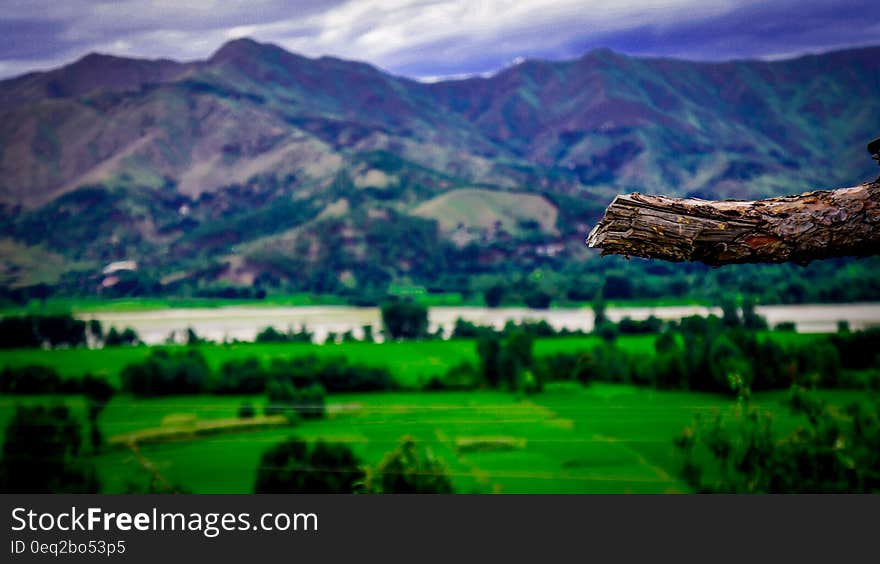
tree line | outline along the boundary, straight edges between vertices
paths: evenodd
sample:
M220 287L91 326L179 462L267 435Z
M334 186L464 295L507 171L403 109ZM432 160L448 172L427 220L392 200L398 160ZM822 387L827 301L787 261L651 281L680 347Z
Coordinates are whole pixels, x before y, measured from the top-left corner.
M10 349L15 348L59 348L63 347L70 348L87 346L91 343L104 346L135 345L140 343L139 337L133 329L127 328L120 331L113 327L105 333L99 320L86 321L74 318L71 314L55 314L53 315L25 315L0 318L0 348Z
M424 385L428 389L456 389L497 388L530 392L540 391L546 382L561 381L624 383L666 389L689 390L736 395L742 387L756 391L786 389L793 385L815 388L833 388L880 389L880 329L851 332L847 330L802 342L782 343L760 330L767 325L762 319L752 318L747 306L742 314L728 307L724 316L690 316L676 322L665 322L654 340L653 350L647 353L629 351L618 339L621 325L598 319L595 332L601 339L597 345L577 351L536 356L532 353L534 338L544 333L534 325L509 324L501 330L465 324L461 333L477 340L478 364L463 363L451 368L443 375L432 378Z
M679 457L679 475L695 492L706 493L880 493L880 395L874 393L841 406L833 406L798 387L793 387L786 404L800 422L793 431L780 431L769 413L748 402L748 388L742 388L740 402L732 414L697 417L674 441Z

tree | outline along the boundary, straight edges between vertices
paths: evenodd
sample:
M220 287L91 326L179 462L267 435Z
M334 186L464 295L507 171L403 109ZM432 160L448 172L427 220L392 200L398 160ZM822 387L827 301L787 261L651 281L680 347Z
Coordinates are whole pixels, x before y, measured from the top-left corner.
M196 348L173 353L162 349L153 351L143 362L131 364L123 368L120 376L125 390L139 396L153 396L202 393L209 388L211 377L211 371L203 355Z
M87 325L85 321L76 319L68 314L46 316L42 315L15 317L0 319L0 348L13 348L36 347L46 344L52 347L65 346L75 347L87 344Z
M353 493L356 485L364 476L359 459L347 445L340 443L332 443L321 441L311 444L299 438L293 437L273 446L262 455L257 472L254 493Z
M421 448L411 436L405 436L394 450L386 454L374 470L368 470L364 488L366 493L453 493L453 488L444 463L435 457L430 448Z
M6 428L0 463L0 491L8 493L98 493L99 485L94 467L81 458L81 426L71 415L68 407L59 404L51 407L37 406L18 406Z
M620 332L619 327L612 322L607 321L594 328L594 333L601 337L606 343L611 343L616 340Z
M735 300L729 297L726 297L721 300L722 318L723 326L730 328L740 327L741 323L738 308Z
M498 387L501 379L499 361L501 350L501 339L495 332L485 334L479 338L477 345L477 349L480 360L480 365L483 382L492 388Z
M609 322L606 311L606 304L603 292L600 288L594 296L591 304L594 316L594 327L593 325L594 332L598 333L605 324Z
M520 329L516 329L509 332L502 342L500 335L494 332L486 332L478 339L477 348L483 380L489 387L495 388L504 386L510 389L521 389L525 391L536 391L541 387L534 375L533 369L534 361L532 352L533 344L533 337Z
M185 343L190 346L202 344L206 341L198 335L192 327L187 327L185 335Z
M412 302L398 301L385 304L381 309L382 320L386 334L393 339L418 339L426 336L428 327L428 308Z
M107 382L105 378L96 377L88 374L82 378L81 385L82 391L87 400L87 412L90 425L90 438L93 450L97 452L101 447L103 443L103 438L98 423L98 418L116 392L115 388Z
M126 345L130 346L137 345L140 341L136 332L131 327L126 327L123 331L119 332L115 327L111 327L105 336L104 343L105 346L115 346Z
M803 423L789 434L780 436L773 427L771 415L751 406L738 406L734 414L727 418L718 415L709 421L698 419L675 440L681 457L681 475L697 492L753 493L880 493L880 399L876 396L838 408L832 407L796 388L790 397L789 404L795 414L800 415Z
M768 325L765 318L757 314L756 309L756 303L754 298L750 296L743 297L742 310L742 324L746 329L755 330L762 330L767 329Z
M0 375L0 393L9 394L51 394L64 393L68 391L67 386L76 385L75 379L63 379L54 367L39 365L27 365L19 367L5 367Z
M325 389L318 383L297 387L288 380L275 378L267 385L267 404L264 411L266 415L275 415L280 414L287 415L295 420L301 418L307 419L320 418L325 415Z
M33 319L29 317L7 317L0 320L0 347L5 348L31 348L38 347L43 343L36 331Z
M524 300L525 304L530 308L537 309L548 309L552 301L552 296L540 289L534 289L525 293Z
M245 419L249 419L255 417L256 413L256 409L252 403L248 401L244 401L239 406L237 414L239 418Z
M823 387L832 388L837 386L841 375L841 359L836 347L827 342L818 342L811 346L801 349L799 363L802 376L798 383L805 387Z
M533 340L532 336L522 331L516 331L509 334L504 342L499 362L501 366L501 380L512 389L522 389L526 391L536 391L537 384L531 371L533 364Z
M735 394L742 389L749 389L752 382L752 367L739 348L732 340L722 334L714 339L709 350L709 356L711 383L711 390Z
M88 326L87 330L94 340L99 342L103 340L104 337L103 328L99 320L93 319L88 321Z
M120 339L122 344L134 346L140 344L140 339L138 335L135 330L130 327L126 327L120 335Z
M488 308L497 308L501 303L504 297L506 291L505 287L499 284L494 284L487 289L484 293L484 300Z
M369 343L376 342L373 334L373 325L363 325L362 328L363 337L363 341Z
M271 326L267 326L255 336L255 341L259 343L275 343L288 341L288 336Z
M266 388L266 374L257 358L251 357L242 359L233 359L221 365L216 382L214 383L213 392L219 394L252 394L264 392Z
M665 331L654 341L655 357L654 362L655 384L658 388L671 389L687 387L687 369L684 359L684 351L679 344L676 334L671 331Z
M73 347L87 344L86 332L87 326L85 321L79 320L74 318L68 314L42 316L34 317L36 329L42 341L47 342L50 346L55 347L64 345Z

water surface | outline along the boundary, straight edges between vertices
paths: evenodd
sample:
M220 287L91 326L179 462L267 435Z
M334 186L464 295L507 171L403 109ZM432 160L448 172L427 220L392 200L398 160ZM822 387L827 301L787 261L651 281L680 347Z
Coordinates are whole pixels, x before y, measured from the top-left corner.
M339 334L350 330L360 339L363 326L372 326L375 335L380 335L381 321L379 309L344 306L273 307L250 306L232 306L216 308L186 308L129 312L104 312L80 315L81 319L99 319L106 329L132 327L148 345L164 343L174 331L178 341L189 327L201 337L216 341L231 340L253 340L258 332L269 325L283 331L304 326L314 333L316 341L322 342L330 332ZM436 307L429 310L429 319L432 331L442 326L447 336L457 318L500 328L509 320L545 320L558 330L564 328L591 331L593 327L593 311L589 308L537 310L524 308ZM847 321L853 330L880 325L880 303L860 303L856 304L824 304L759 306L757 310L771 326L784 321L794 322L799 332L835 332L839 321ZM689 315L721 314L719 309L700 306L659 306L655 307L636 307L608 308L607 315L613 321L619 321L624 317L644 319L651 315L666 320L676 320Z

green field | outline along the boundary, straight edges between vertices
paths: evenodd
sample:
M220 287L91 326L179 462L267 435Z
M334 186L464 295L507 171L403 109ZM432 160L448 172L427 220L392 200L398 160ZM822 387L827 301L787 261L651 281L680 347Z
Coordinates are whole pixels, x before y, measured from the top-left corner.
M541 195L501 192L482 189L465 188L450 191L422 203L413 211L414 215L436 220L444 232L454 231L460 227L477 231L487 231L500 226L507 232L517 234L522 231L521 224L526 221L534 221L545 233L556 233L558 210L548 199Z
M353 362L359 362L374 366L387 366L403 386L417 386L432 376L442 374L450 367L463 361L476 362L477 358L474 341L451 341L428 341L413 343L348 343L321 345L305 343L270 343L206 344L197 346L214 370L229 360L251 357L255 357L265 364L275 358L291 358L314 354L322 356L343 355ZM119 372L128 364L141 361L153 350L159 348L185 348L181 346L163 347L113 347L102 349L67 349L47 351L33 349L0 351L0 368L39 364L54 366L63 376L77 376L85 373L104 374L117 385Z
M433 376L441 375L451 367L462 362L477 363L476 343L472 340L433 341L377 343L363 343L357 342L322 345L303 343L268 343L206 344L198 346L214 370L229 360L254 357L267 364L272 358L290 358L314 354L323 356L342 355L352 361L374 366L387 366L403 387L415 387L425 383ZM117 386L119 373L126 365L143 360L150 352L150 347L111 347L103 349L64 349L47 351L38 349L0 350L0 368L39 364L52 366L65 376L78 376L85 373L104 374ZM602 341L594 336L544 338L535 340L534 353L538 357L556 353L586 350L596 346ZM621 336L617 342L620 347L628 352L639 354L653 354L655 335ZM780 332L769 332L765 335L783 344L801 343L823 337L818 334L804 334Z
M412 435L446 462L457 492L680 492L688 489L677 477L673 439L698 413L732 409L735 402L725 397L699 393L660 391L623 385L549 384L542 393L529 397L497 391L372 393L330 395L327 419L303 422L296 428L276 428L215 435L141 446L140 451L166 480L198 493L251 491L260 455L269 447L291 435L349 443L366 465L374 465L406 435ZM452 340L373 344L363 343L316 345L303 343L212 345L198 346L215 369L228 360L254 356L263 362L309 354L346 356L350 361L388 367L403 386L414 387L462 362L478 363L474 340ZM243 400L262 407L264 396L239 397L202 395L143 399L119 393L99 418L104 437L159 427L166 416L195 417L200 421L234 418ZM149 347L117 347L104 349L34 350L0 350L0 367L47 363L68 376L101 372L117 384L120 369L149 355ZM144 485L149 476L129 449L115 448L96 458L105 491L122 493L132 484ZM0 428L4 428L17 403L62 401L73 407L81 420L86 418L82 397L0 396ZM538 338L534 350L536 356L590 349L602 343L598 337ZM794 423L781 403L784 392L756 394L754 402L775 412L782 429ZM619 337L616 345L634 354L652 355L656 335ZM801 344L822 336L777 332L763 334L784 344ZM821 392L835 403L859 396L859 392Z
M332 295L299 293L283 295L270 295L263 299L249 298L140 297L126 298L82 297L51 297L45 300L32 299L26 305L16 305L9 303L0 306L0 316L11 316L28 314L39 315L66 313L81 314L107 312L130 312L153 311L180 308L217 308L235 306L262 307L289 307L331 305L351 305L344 297ZM466 297L456 292L430 293L422 286L391 285L389 295L405 296L428 307L459 306L485 307L482 294L473 294ZM711 306L711 302L690 298L646 298L622 300L608 300L606 305L610 307L653 307L695 305ZM551 308L588 308L592 305L587 301L557 300ZM505 303L506 307L525 307L524 303Z
M535 397L523 398L501 392L422 392L343 395L329 397L327 419L307 422L297 427L212 436L141 447L141 451L166 479L197 493L250 492L260 455L269 447L292 434L311 439L323 439L350 444L365 464L374 465L405 435L412 435L446 462L457 492L682 492L688 489L677 477L673 439L696 413L731 410L735 402L719 396L686 392L665 392L627 386L596 384L586 388L576 385L554 385ZM161 425L164 416L192 414L203 420L233 417L243 398L206 396L141 399L121 395L112 401L100 419L106 437ZM130 482L144 484L148 476L128 450L118 449L96 458L105 491L122 492ZM5 425L16 403L67 401L82 418L85 412L80 398L0 397L0 425ZM774 412L781 429L795 424L780 402L785 393L775 392L755 395L755 403ZM498 444L507 448L460 451L460 444L475 440ZM858 392L822 392L829 401L842 402L858 397Z

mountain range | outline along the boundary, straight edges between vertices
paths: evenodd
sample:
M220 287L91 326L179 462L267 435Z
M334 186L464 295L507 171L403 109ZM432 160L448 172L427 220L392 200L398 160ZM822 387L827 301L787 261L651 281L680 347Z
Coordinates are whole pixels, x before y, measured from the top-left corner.
M0 283L7 288L47 282L77 292L111 291L120 278L102 273L109 262L135 261L137 291L160 292L182 286L270 284L322 292L398 282L434 283L439 273L489 273L500 264L558 265L588 259L583 237L615 194L633 191L708 198L751 198L856 184L878 173L863 147L880 133L880 46L782 60L708 63L659 58L638 58L600 49L570 61L527 60L489 76L425 83L393 75L367 64L329 57L307 58L275 46L243 38L225 44L207 60L182 63L91 54L61 68L0 81Z

